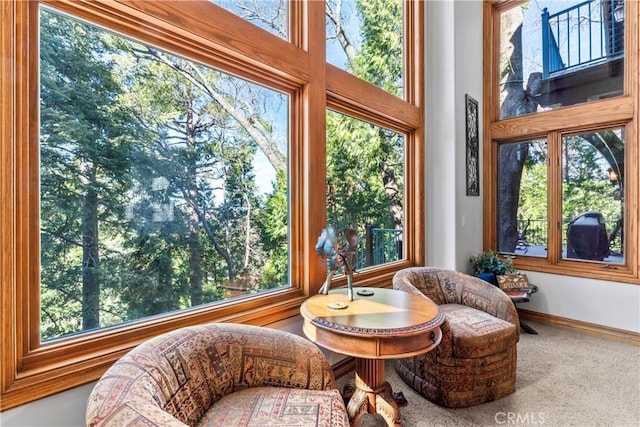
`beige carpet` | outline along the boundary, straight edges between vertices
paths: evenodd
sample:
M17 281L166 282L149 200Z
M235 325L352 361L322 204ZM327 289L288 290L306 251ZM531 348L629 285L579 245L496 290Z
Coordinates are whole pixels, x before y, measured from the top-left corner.
M640 426L640 347L599 338L573 331L531 321L526 321L538 331L538 335L522 334L518 347L518 360L516 393L500 400L469 408L457 409L448 409L437 406L417 394L398 377L391 361L387 362L386 378L391 384L394 390L403 392L409 404L401 408L403 427L451 426L602 426L611 427ZM365 414L358 427L379 427L387 425L379 415ZM341 390L348 377L344 376L337 381Z

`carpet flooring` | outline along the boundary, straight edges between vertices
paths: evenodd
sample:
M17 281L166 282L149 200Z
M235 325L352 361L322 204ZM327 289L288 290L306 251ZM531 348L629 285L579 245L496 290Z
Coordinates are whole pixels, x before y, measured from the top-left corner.
M640 426L640 346L603 339L564 328L560 328L537 322L526 321L537 330L538 336L522 332L518 347L517 383L515 393L500 400L468 408L450 409L439 407L416 393L399 378L390 359L386 364L386 380L390 382L394 391L402 391L409 403L401 409L403 427L458 426L526 426L635 427ZM381 416L366 413L362 418L358 427L381 427L386 425ZM341 377L337 382L340 389L352 374Z

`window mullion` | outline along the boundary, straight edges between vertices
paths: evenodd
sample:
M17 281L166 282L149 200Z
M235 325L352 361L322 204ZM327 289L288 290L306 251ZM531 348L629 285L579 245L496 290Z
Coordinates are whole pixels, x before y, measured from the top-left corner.
M327 89L326 66L326 42L325 3L317 1L305 2L306 12L306 26L308 33L305 38L310 61L308 85L304 88L303 99L303 107L304 113L299 116L300 124L302 129L303 147L301 159L305 173L300 177L304 183L302 187L299 219L292 223L300 225L300 232L292 235L303 235L303 245L301 249L304 254L303 267L300 277L306 292L316 293L323 283L325 276L325 268L321 258L316 255L313 249L326 220L326 201L324 196L326 192L326 96Z
M553 264L557 264L562 257L562 238L561 234L562 226L562 178L561 174L562 168L561 138L559 132L551 132L547 135L548 151L548 178L547 182L548 194L548 240L548 259Z

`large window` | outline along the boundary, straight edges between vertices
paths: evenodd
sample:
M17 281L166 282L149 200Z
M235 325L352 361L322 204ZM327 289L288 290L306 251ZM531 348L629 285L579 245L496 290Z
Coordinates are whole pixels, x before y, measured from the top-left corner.
M625 265L624 236L624 191L623 178L624 163L624 128L615 128L607 130L562 136L562 165L561 169L562 183L562 217L563 255L565 259L602 261L607 263Z
M422 30L421 3L379 0L373 9L365 2L344 2L350 16L367 27L365 32L341 34L342 48L358 44L362 51L348 52L353 61L348 72L328 64L327 14L343 3L273 1L131 2L13 1L0 3L2 64L0 240L2 244L2 410L96 379L119 356L144 339L184 325L216 320L266 325L299 314L299 304L322 285L327 271L313 246L326 224L355 228L362 237L356 285L384 286L398 269L423 262L422 187L423 131Z
M288 286L288 227L287 166L288 96L95 27L43 7L40 12L40 168L41 338L45 340L259 292ZM244 118L261 117L253 122Z
M500 77L502 105L499 118L508 118L621 95L623 91L624 73L624 0L545 0L528 2L520 7L515 7L500 13ZM522 87L528 92L528 102L522 101L516 105L505 98Z
M487 31L493 38L485 38L489 59L484 75L491 76L486 85L485 106L489 120L485 125L485 227L484 246L515 257L515 264L519 268L638 283L638 147L638 34L628 30L638 25L638 3L613 0L578 1L512 2L485 5Z
M327 222L333 225L339 233L346 228L355 230L361 238L356 264L356 270L403 259L403 228L404 220L403 198L404 192L404 137L399 133L331 111L327 116L327 183L328 187L327 202Z
M403 71L404 63L403 41L404 37L403 16L403 0L326 0L327 62L397 96L403 97L404 79Z

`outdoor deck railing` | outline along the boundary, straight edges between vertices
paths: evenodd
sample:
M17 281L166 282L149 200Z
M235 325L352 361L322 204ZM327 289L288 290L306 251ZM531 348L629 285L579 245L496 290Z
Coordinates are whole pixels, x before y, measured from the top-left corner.
M365 233L364 243L359 246L356 263L356 270L370 266L378 265L399 260L403 258L403 229L397 229L375 228L367 225ZM517 224L519 232L519 241L515 253L526 254L526 248L530 246L547 247L548 225L546 219L518 219ZM610 251L617 253L622 253L621 234L610 242ZM604 223L608 234L612 233L616 226L618 220L609 220ZM563 235L563 247L567 246L566 235ZM566 230L571 220L564 220Z
M375 228L367 224L365 232L365 241L364 245L360 245L356 263L356 269L385 263L400 260L403 256L402 238L403 230L399 229Z
M547 247L547 219L518 219L517 224L519 232L519 243L516 252L523 253L528 246L536 246ZM610 243L610 250L614 252L621 253L622 249L621 235L616 235L614 239ZM606 232L610 235L616 229L617 219L605 220L605 226ZM564 248L567 245L566 236L564 232L562 242ZM566 230L571 220L564 220L565 227L562 229Z
M624 20L616 21L614 12L616 8L624 7L624 3L619 0L602 0L598 2L588 0L556 13L550 15L546 7L543 11L542 19L543 78L548 79L552 73L596 62L600 60L617 58L623 55L624 47Z

